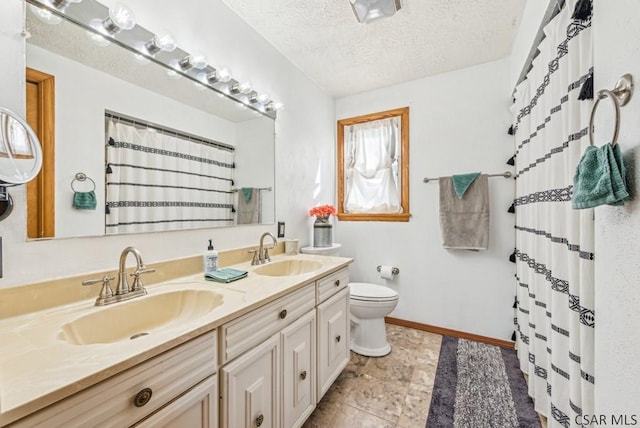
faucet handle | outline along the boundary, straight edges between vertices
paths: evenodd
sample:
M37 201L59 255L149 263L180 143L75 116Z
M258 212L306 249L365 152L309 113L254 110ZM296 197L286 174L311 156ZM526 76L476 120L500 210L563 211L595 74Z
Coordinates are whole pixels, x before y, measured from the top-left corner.
M85 286L101 283L103 284L98 299L100 301L102 301L113 296L113 292L110 285L110 281L114 279L114 276L105 275L102 279L91 279L82 281L82 285Z
M263 263L269 262L271 261L268 250L274 248L274 246L270 247L265 247L263 251L263 258L262 256Z
M249 255L250 254L253 254L252 258L251 265L256 265L260 264L260 257L258 248L253 250L248 250Z
M137 268L134 272L129 275L135 278L134 279L131 289L132 292L137 291L143 290L144 288L142 280L140 277L142 274L151 273L157 270L153 268L147 268L144 266L140 266L142 267Z

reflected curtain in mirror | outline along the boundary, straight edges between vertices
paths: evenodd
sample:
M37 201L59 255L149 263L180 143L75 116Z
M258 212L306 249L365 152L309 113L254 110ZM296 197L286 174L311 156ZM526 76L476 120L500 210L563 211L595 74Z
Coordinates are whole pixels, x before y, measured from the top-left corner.
M177 136L139 127L113 119L107 119L106 170L106 234L177 230L198 227L228 226L234 224L233 205L234 195L232 189L235 164L234 148L192 141Z
M408 107L338 121L338 152L339 210L338 217L343 220L407 221L409 217L408 192Z

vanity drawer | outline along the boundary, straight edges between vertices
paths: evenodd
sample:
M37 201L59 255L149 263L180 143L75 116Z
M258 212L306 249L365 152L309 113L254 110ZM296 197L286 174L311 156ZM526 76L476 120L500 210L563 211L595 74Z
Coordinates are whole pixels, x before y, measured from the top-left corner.
M349 275L348 268L345 268L326 277L321 279L316 282L317 294L317 303L319 304L343 289L349 285Z
M130 426L166 404L216 371L216 332L213 331L190 341L110 378L102 382L16 422L12 427L102 427L119 427ZM98 352L109 352L105 349Z
M280 298L223 325L220 329L220 364L222 365L262 342L315 307L315 289L314 284L309 284L301 289Z

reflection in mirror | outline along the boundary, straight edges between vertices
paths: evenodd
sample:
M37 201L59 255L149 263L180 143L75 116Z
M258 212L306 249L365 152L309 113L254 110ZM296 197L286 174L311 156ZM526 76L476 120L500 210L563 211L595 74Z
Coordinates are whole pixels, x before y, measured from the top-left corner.
M105 113L110 112L207 140L219 142L234 149L233 185L223 190L228 199L225 220L213 222L186 222L191 214L185 214L178 205L196 200L168 200L161 195L152 200L138 199L138 201L172 203L177 206L163 208L164 212L186 228L226 226L245 223L246 216L240 215L246 204L243 196L251 191L261 197L258 202L259 215L250 216L250 222L274 223L274 193L267 190L274 185L274 120L181 75L174 73L171 77L164 67L113 43L100 47L87 36L85 29L63 18L57 25L49 25L28 12L27 28L31 35L27 47L27 65L55 77L55 237L93 236L108 233L109 215L105 213L110 202L108 198L110 177L106 173L108 137L105 132ZM96 210L73 208L75 195L69 185L80 170L95 181ZM162 230L147 226L143 228L117 228L116 233ZM173 176L171 186L184 186L184 173ZM210 184L202 181L188 186L204 188ZM212 198L201 203L213 204L222 203ZM69 4L68 10L85 3ZM137 174L140 180L150 178L143 174ZM183 140L182 144L203 145Z
M0 108L0 180L6 183L21 184L28 182L38 174L42 163L42 156L40 144L37 137L31 128L24 120L14 113L4 108Z

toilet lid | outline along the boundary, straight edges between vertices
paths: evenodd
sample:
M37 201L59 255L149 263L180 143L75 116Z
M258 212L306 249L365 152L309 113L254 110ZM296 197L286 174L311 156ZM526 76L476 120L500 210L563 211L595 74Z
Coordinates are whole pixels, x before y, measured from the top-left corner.
M368 283L349 283L351 297L360 300L392 300L398 298L398 293L390 288L385 286Z

